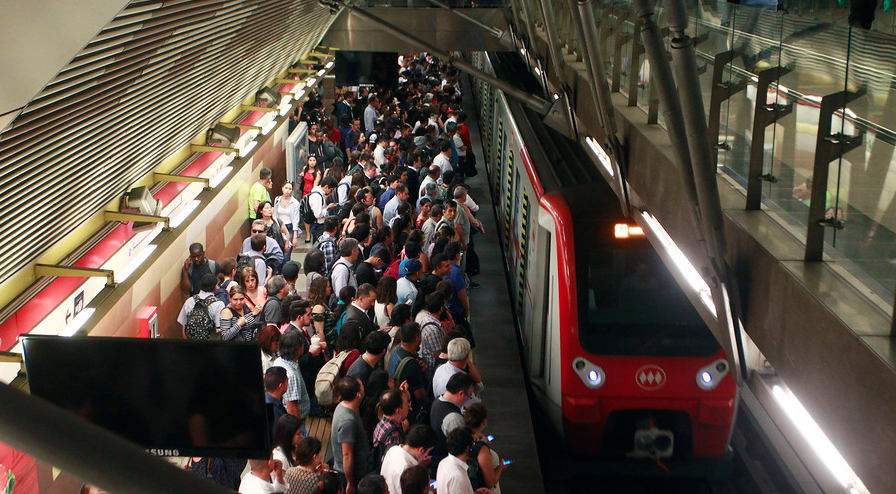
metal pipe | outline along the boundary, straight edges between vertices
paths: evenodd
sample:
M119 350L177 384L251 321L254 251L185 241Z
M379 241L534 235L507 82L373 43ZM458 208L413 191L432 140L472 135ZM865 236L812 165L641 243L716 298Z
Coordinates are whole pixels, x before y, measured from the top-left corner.
M553 12L548 4L548 0L539 0L545 25L544 26L550 52L550 60L552 69L561 87L564 83L564 79L560 62L563 58L561 51Z
M712 144L709 142L700 81L697 71L696 52L693 41L686 33L689 22L689 18L684 0L667 0L667 21L670 31L673 61L678 79L678 94L682 103L683 117L691 161L691 174L695 189L705 248L711 265L713 279L712 294L717 315L719 336L728 336L721 343L737 372L731 373L738 384L742 383L744 347L737 316L738 300L731 300L728 287L733 285L730 270L724 257L726 250L723 216L716 177L716 170Z
M437 0L427 0L428 2L441 8L445 9L482 29L487 31L496 38L500 38L504 32L501 30L487 25L441 2Z
M694 182L690 172L691 164L688 142L681 109L671 68L666 57L666 52L660 30L653 18L653 2L649 0L634 0L633 4L642 20L641 33L644 48L650 64L650 71L656 85L662 111L670 138L670 144L679 162L682 179L686 196L685 200L692 220L701 237L698 203Z
M385 20L357 7L343 4L354 15L380 26L383 30L404 41L417 45L438 57L447 60L455 67L502 90L508 96L518 100L530 107L542 116L547 116L552 105L549 101L530 94L515 87L485 72L428 42L413 35L401 29Z
M200 494L228 494L227 490L215 484L176 467L161 459L147 454L143 449L96 425L67 412L42 399L28 395L5 384L0 386L0 439L14 448L47 462L77 477L95 484L108 492L154 494L169 492L188 492Z
M726 252L723 219L712 149L712 145L709 141L700 81L697 72L696 52L693 41L686 32L690 20L683 0L667 0L668 24L672 39L672 55L678 82L678 92L681 99L695 186L706 240L710 243L709 255L716 258L721 269L724 263L723 258Z
M583 57L594 97L598 104L601 124L607 134L615 136L616 132L615 119L615 113L608 84L605 75L605 65L596 30L596 22L590 0L578 0L577 5L575 0L569 0L571 8L576 7L579 13L578 27L585 53Z
M627 166L623 166L623 158L622 147L618 139L617 132L614 107L611 98L609 86L604 75L606 71L602 53L600 49L593 9L590 0L577 0L568 0L571 8L578 8L579 18L576 22L579 34L585 53L583 57L591 86L594 99L597 102L599 121L604 130L606 140L612 154L612 160L615 170L616 187L619 193L620 204L626 214L630 213L630 204L629 193L626 180Z

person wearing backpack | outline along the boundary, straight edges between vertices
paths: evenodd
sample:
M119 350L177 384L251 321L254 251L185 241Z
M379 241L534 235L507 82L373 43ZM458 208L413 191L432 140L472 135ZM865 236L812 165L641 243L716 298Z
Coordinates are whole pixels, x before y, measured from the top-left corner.
M401 446L405 441L404 423L407 418L410 408L410 399L404 390L393 388L383 392L378 404L383 415L374 428L372 448L369 458L368 471L379 472L382 465L382 460L387 450L394 446Z
M183 292L192 296L198 294L200 290L200 281L203 275L208 274L216 275L221 274L226 274L219 264L213 260L206 258L204 249L201 243L196 242L189 246L189 257L185 260L182 272L180 285Z
M205 274L200 281L200 290L198 294L191 297L186 300L176 320L182 325L184 338L189 339L196 339L209 340L212 334L218 333L220 326L220 315L224 307L224 302L218 300L214 295L218 280L216 276L211 274Z
M302 221L310 225L309 229L311 234L310 238L306 242L320 237L324 230L323 222L329 214L329 211L337 206L335 203L327 204L327 199L336 188L337 184L336 180L332 177L325 177L321 180L319 185L315 185L302 199Z

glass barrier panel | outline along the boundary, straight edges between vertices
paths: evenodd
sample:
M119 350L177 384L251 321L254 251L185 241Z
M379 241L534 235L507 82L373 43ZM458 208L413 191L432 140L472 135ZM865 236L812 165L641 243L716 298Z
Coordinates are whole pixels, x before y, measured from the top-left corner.
M845 47L848 42L848 28L830 24L820 26L815 22L793 16L784 16L780 49L779 64L790 71L781 77L776 88L778 103L792 105L791 113L778 121L776 126L779 134L777 140L776 181L769 196L772 201L765 203L779 214L784 223L793 227L802 236L807 225L816 151L822 97L842 90L844 84L847 54Z
M634 30L633 18L625 14L621 14L621 18L630 19L621 23L618 36L620 37L620 49L618 53L620 60L618 88L622 94L628 95L629 91L628 84L630 71L633 70L632 66L633 62L632 58L634 41L634 37L641 35Z
M861 143L838 161L836 181L831 184L833 199L831 215L842 221L843 229L830 232L826 237L825 251L836 258L872 290L888 302L892 300L896 279L893 262L896 258L896 205L893 200L896 189L896 168L894 164L894 146L896 140L896 93L893 74L896 70L896 49L890 36L853 27L848 42L848 60L845 89L860 94L833 120L844 135L857 136ZM835 168L832 163L831 180Z
M733 84L746 84L746 88L732 95L728 100L727 105L722 114L722 125L724 140L720 139L725 151L719 155L719 165L743 187L747 186L753 126L753 117L756 103L758 78L756 72L772 67L768 60L777 52L781 28L781 15L774 12L761 9L728 4L722 11L721 26L730 25L733 31L731 35L729 49L735 51L735 55L728 67L728 80Z

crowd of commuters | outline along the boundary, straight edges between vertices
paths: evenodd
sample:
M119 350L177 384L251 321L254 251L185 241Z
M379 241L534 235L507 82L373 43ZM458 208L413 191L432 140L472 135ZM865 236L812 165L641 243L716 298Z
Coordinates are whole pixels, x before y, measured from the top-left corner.
M247 461L206 459L192 463L192 470L242 494L267 492L397 494L483 494L500 492L499 481L505 467L483 432L489 421L481 396L482 378L471 357L476 342L470 322L470 297L479 268L474 239L483 229L465 179L476 175L475 158L461 105L462 94L456 69L424 53L399 57L399 87L394 89L340 88L330 112L313 95L289 123L308 122L309 152L295 183L286 182L272 199L272 171L263 168L250 190L247 207L251 233L237 256L218 262L206 258L202 244L192 244L181 278L181 289L189 295L178 318L186 338L257 341L260 346L266 399L274 415L272 457L248 461L249 472L241 476ZM303 425L309 416L332 420L329 437L310 436ZM300 263L291 260L291 252L304 242L310 249ZM296 286L302 266L306 278Z

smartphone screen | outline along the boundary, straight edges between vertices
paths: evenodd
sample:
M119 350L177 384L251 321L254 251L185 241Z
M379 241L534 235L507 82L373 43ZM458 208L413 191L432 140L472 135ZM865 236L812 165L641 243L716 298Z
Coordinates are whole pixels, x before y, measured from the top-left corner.
M513 460L504 460L503 463L503 465L509 465L513 463Z
M494 441L494 439L495 439L493 435L488 435L487 438L489 442Z
M436 489L436 481L432 481L431 483L430 481L430 487L433 487L431 488Z

